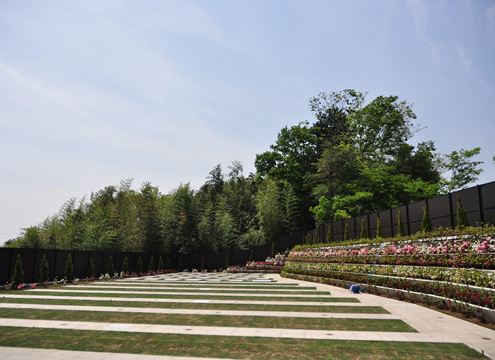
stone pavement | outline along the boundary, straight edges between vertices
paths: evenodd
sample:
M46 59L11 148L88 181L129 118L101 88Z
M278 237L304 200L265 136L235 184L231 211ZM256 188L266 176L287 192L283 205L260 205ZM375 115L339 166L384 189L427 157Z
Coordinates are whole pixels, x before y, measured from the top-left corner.
M339 318L401 319L419 332L413 333L319 330L240 328L193 326L105 323L16 319L0 319L0 326L19 326L49 328L142 332L201 335L245 336L323 339L436 342L463 343L495 360L495 331L471 323L418 305L368 294L351 294L348 290L331 286L282 278L278 275L270 274L264 277L276 280L278 285L298 283L303 286L311 286L323 291L330 291L333 297L359 298L360 303L344 303L310 302L314 305L376 306L381 306L391 314L372 314L296 313L273 312L280 316L297 316ZM44 356L54 356L51 358L83 358L80 352L61 352L57 350L41 350L31 349L17 353L9 348L13 353L7 359L27 360ZM179 310L184 312L175 312L179 309L145 309L133 308L131 311L175 313L210 313L216 315L275 316L271 313L233 310ZM24 307L31 308L47 306L61 309L65 306L59 305L5 304L1 307ZM91 309L97 311L110 311L108 307L66 306L71 309L81 311ZM239 303L239 300L212 300L207 303ZM172 302L198 302L198 300L178 299L166 299ZM111 354L95 353L94 358L109 358ZM182 357L149 357L149 359L186 359ZM112 311L130 312L130 308L116 307ZM36 298L61 298L56 296L37 295ZM153 299L129 298L129 301L147 301ZM129 359L143 359L138 355L129 355ZM254 304L258 301L242 300L242 303ZM308 303L293 301L297 305L308 305ZM123 298L114 297L113 301L123 301ZM269 301L260 303L277 304L277 302ZM203 295L202 291L194 293ZM22 297L33 297L31 294ZM78 298L89 299L88 297L76 297ZM112 289L109 294L116 293ZM121 359L123 354L117 354Z

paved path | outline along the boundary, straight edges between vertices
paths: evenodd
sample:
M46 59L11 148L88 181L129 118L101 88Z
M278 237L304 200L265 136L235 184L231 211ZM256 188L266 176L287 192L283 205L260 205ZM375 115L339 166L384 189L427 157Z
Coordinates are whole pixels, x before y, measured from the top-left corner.
M352 294L345 289L307 282L297 281L301 286L316 286L318 290L331 292L332 297L358 298L361 303L342 303L312 302L313 305L337 306L380 306L390 312L389 318L401 319L419 332L414 333L314 330L215 327L131 324L36 320L20 319L0 319L0 326L19 326L49 328L76 329L111 331L149 332L160 333L203 335L245 336L257 336L293 338L324 339L398 341L463 343L495 360L495 331L465 321L424 307L387 298L366 294ZM206 302L203 300L165 299L121 298L113 297L113 301L158 301L169 300L166 302ZM210 303L245 303L250 304L261 303L274 305L279 302L266 301L262 302L254 301L205 300ZM25 352L18 357L14 354L8 358L26 360L33 359L32 354L37 354L38 350L31 349L28 356ZM271 274L265 276L275 278L279 285L286 283L295 284L294 280L281 278L277 275ZM53 351L51 355L60 358L62 353L58 351ZM37 297L61 299L59 296L35 296ZM293 302L294 305L309 305L305 302ZM112 354L104 355L96 353L96 356L107 358ZM76 297L79 299L90 300L88 297ZM349 319L351 314L340 314ZM330 318L335 314L326 313ZM108 307L102 307L105 311L109 311ZM159 309L167 312L172 309ZM372 314L359 314L369 317ZM35 295L23 295L30 298ZM105 300L95 297L93 300ZM166 359L184 359L175 357ZM301 316L298 311L294 316ZM214 310L222 312L227 310ZM123 358L120 353L118 358ZM79 352L73 352L78 356ZM197 309L193 312L199 313Z

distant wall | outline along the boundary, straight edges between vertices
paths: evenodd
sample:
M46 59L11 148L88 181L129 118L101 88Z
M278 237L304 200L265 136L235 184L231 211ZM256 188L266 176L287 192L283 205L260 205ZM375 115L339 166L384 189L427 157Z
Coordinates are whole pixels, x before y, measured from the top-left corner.
M17 255L21 256L24 273L24 283L38 282L41 262L45 254L49 263L49 276L51 280L56 276L59 280L63 279L65 266L69 253L71 256L74 269L74 277L79 278L87 278L90 258L93 260L96 276L106 273L108 259L112 255L115 271L121 272L123 261L127 256L130 271L135 271L138 260L141 256L143 263L143 270L146 272L152 255L156 266L158 265L159 257L162 256L164 263L169 258L175 270L181 257L184 269L200 269L203 259L205 268L211 270L225 268L227 255L230 265L245 265L249 260L251 252L253 261L262 261L271 256L272 243L259 246L255 246L250 250L234 250L227 254L169 254L97 251L60 250L44 249L0 248L0 286L10 281L13 273ZM303 233L295 231L292 235L282 236L275 244L275 253L283 252L299 243Z
M400 209L405 235L410 235L422 230L423 208L427 202L433 227L455 228L457 224L456 216L457 212L457 197L460 196L463 208L466 212L470 226L478 226L482 224L488 224L495 225L495 181L486 184L480 185L433 198L428 199L375 213L338 221L332 223L333 241L341 241L344 237L345 227L348 223L349 239L359 238L361 229L362 220L364 219L366 229L369 238L375 238L377 231L377 218L380 218L382 237L394 237L398 232L398 225L397 214ZM313 235L321 242L325 241L330 224L326 224L313 231Z

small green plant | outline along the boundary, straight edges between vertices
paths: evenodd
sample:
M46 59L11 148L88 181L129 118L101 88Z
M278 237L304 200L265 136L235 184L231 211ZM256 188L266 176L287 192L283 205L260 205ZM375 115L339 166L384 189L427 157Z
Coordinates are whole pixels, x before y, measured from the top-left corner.
M129 270L128 257L126 256L124 259L122 266L122 271L125 275L126 274L130 271Z
M326 237L326 241L327 243L331 243L333 240L332 224L330 222Z
M272 241L271 256L272 258L275 257L275 243L276 242Z
M48 261L46 257L46 255L44 255L41 262L40 267L40 272L39 283L44 284L48 283L49 279L49 266Z
M68 255L64 271L65 280L70 281L74 280L73 267L72 259L71 258L70 254L68 254Z
M183 257L179 257L177 268L178 271L183 271L184 269L182 258Z
M228 269L230 264L229 263L229 256L228 255L226 256L225 269Z
M365 219L363 218L362 220L360 234L360 239L364 239L368 237L367 234L367 230L365 226Z
M89 260L88 273L88 278L94 278L95 274L95 269L93 260L90 256Z
M382 231L380 218L381 217L377 216L377 232L376 237L377 239L381 239L382 237Z
M12 276L11 280L13 284L11 285L16 287L24 283L24 272L22 264L22 262L20 254L18 254L16 260L13 276Z
M457 224L456 229L461 230L469 226L469 221L468 221L466 213L462 206L461 200L460 196L457 196L457 211L456 216Z
M152 256L151 256L148 268L148 272L152 272L155 271L154 257Z
M431 220L429 213L428 204L429 203L425 202L425 207L423 208L424 212L422 222L422 233L425 234L432 231L433 228Z
M107 261L107 273L111 276L113 276L115 272L113 257L111 256L110 255Z
M345 225L344 235L344 239L342 240L347 241L349 240L349 227L347 222Z
M202 257L201 266L200 270L204 270L205 268L205 261L204 257Z
M159 258L158 265L158 266L157 270L159 271L163 271L165 270L164 265L163 259L161 255Z
M137 261L136 268L136 272L139 274L143 272L143 262L141 257L139 257Z
M172 266L170 258L167 255L165 262L165 270L171 270L172 268Z
M398 231L397 236L399 237L403 237L405 234L404 227L404 223L403 223L401 211L399 210L397 215L398 223Z

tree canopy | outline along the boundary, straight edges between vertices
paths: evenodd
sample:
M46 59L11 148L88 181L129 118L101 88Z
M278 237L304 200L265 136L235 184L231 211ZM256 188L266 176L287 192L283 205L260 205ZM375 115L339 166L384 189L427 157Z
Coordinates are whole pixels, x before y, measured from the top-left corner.
M245 249L271 241L276 241L281 234L288 234L297 229L309 230L322 223L383 210L462 188L477 180L482 162L472 160L482 150L478 147L471 150L462 149L443 156L437 153L433 140L412 145L410 141L416 131L415 115L410 104L396 96L380 96L366 103L366 94L350 89L339 92L321 93L309 100L309 107L315 118L313 123L306 121L282 128L269 150L256 155L255 160L256 173L244 176L242 163L234 159L225 174L221 164L216 165L209 173L199 190L193 190L188 182L165 194L150 183L145 183L137 190L132 190L132 179L124 179L117 185L111 185L92 193L88 198L68 200L57 214L49 217L41 224L24 229L20 237L7 242L6 246L67 249L165 252L170 254L227 252L235 248Z

